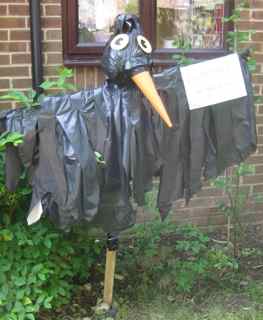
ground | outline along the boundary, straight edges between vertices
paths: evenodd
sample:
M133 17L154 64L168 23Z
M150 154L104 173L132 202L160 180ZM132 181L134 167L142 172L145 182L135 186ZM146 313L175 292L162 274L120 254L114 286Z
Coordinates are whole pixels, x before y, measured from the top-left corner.
M118 266L116 273L114 299L118 311L117 320L216 320L263 320L263 252L261 227L248 228L240 246L240 256L236 259L239 265L238 269L229 273L225 267L229 261L224 260L227 255L231 255L231 248L225 249L226 245L222 239L226 235L215 233L210 237L208 249L211 249L210 240L214 240L212 247L221 246L222 252L227 252L226 256L220 257L218 263L224 264L224 268L218 267L219 273L215 275L219 281L213 278L197 280L192 289L187 292L179 292L174 289L174 277L179 276L170 268L168 262L167 267L153 272L149 265L163 266L159 256L149 254L153 247L144 248L144 253L150 257L143 256L142 259L127 265L122 263L130 259L128 254L123 256L122 250L119 251ZM61 308L55 312L42 312L39 316L38 320L72 320L106 319L94 314L95 306L99 304L103 289L103 264L96 267L88 282L80 284L76 288L72 302L68 305ZM181 251L182 257L189 262L199 263L199 254L185 257ZM189 242L198 249L202 241L207 241L199 235L198 242ZM171 239L166 239L161 246L171 248L172 244ZM187 231L187 235L194 234L190 227ZM170 260L171 251L163 251L170 253L165 259ZM181 243L187 245L190 239ZM144 241L140 246L145 246ZM159 281L164 278L165 282ZM151 236L155 235L155 230ZM179 243L177 238L175 243ZM167 273L167 277L162 277ZM200 272L200 277L204 275Z

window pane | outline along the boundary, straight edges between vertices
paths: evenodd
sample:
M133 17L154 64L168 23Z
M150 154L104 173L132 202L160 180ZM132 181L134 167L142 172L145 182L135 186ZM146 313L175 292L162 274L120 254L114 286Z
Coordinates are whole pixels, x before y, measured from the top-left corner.
M112 32L112 27L115 17L120 13L132 13L138 15L139 13L139 0L79 0L78 2L79 6L78 10L79 14L79 43L103 43L108 40Z
M223 48L223 25L222 18L224 15L224 0L157 0L157 48Z

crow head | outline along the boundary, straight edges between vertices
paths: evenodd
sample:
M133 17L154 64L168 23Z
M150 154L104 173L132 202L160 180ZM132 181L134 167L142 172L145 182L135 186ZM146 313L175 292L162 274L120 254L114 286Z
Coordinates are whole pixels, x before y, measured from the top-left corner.
M102 59L102 67L104 71L111 80L119 84L124 84L128 83L132 75L140 70L150 70L152 63L152 48L149 42L142 34L142 33L138 17L130 14L121 14L116 17L114 28L114 34L110 39L106 45Z
M124 85L129 85L134 82L150 102L153 107L160 115L167 125L168 127L172 127L172 124L155 86L149 71L152 66L152 48L150 43L142 34L142 32L138 17L130 14L121 14L116 17L114 28L114 34L107 43L102 58L102 67L109 80L121 86Z

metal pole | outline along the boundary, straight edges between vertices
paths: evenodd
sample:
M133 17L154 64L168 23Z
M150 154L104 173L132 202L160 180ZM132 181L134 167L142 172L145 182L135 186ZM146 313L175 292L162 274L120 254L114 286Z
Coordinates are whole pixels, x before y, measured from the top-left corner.
M40 0L29 0L30 16L31 39L31 46L32 68L32 88L40 94L42 90L38 87L43 81L43 72L42 49L42 42L41 21Z

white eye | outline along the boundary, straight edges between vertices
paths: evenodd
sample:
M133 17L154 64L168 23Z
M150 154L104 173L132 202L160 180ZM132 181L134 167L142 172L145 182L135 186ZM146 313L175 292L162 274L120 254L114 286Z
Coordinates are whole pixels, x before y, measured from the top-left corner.
M137 41L140 47L145 53L150 54L152 51L152 47L150 43L144 36L140 35L137 36Z
M129 36L126 34L120 34L116 36L115 36L111 42L110 45L113 50L121 50L128 46L129 40Z

